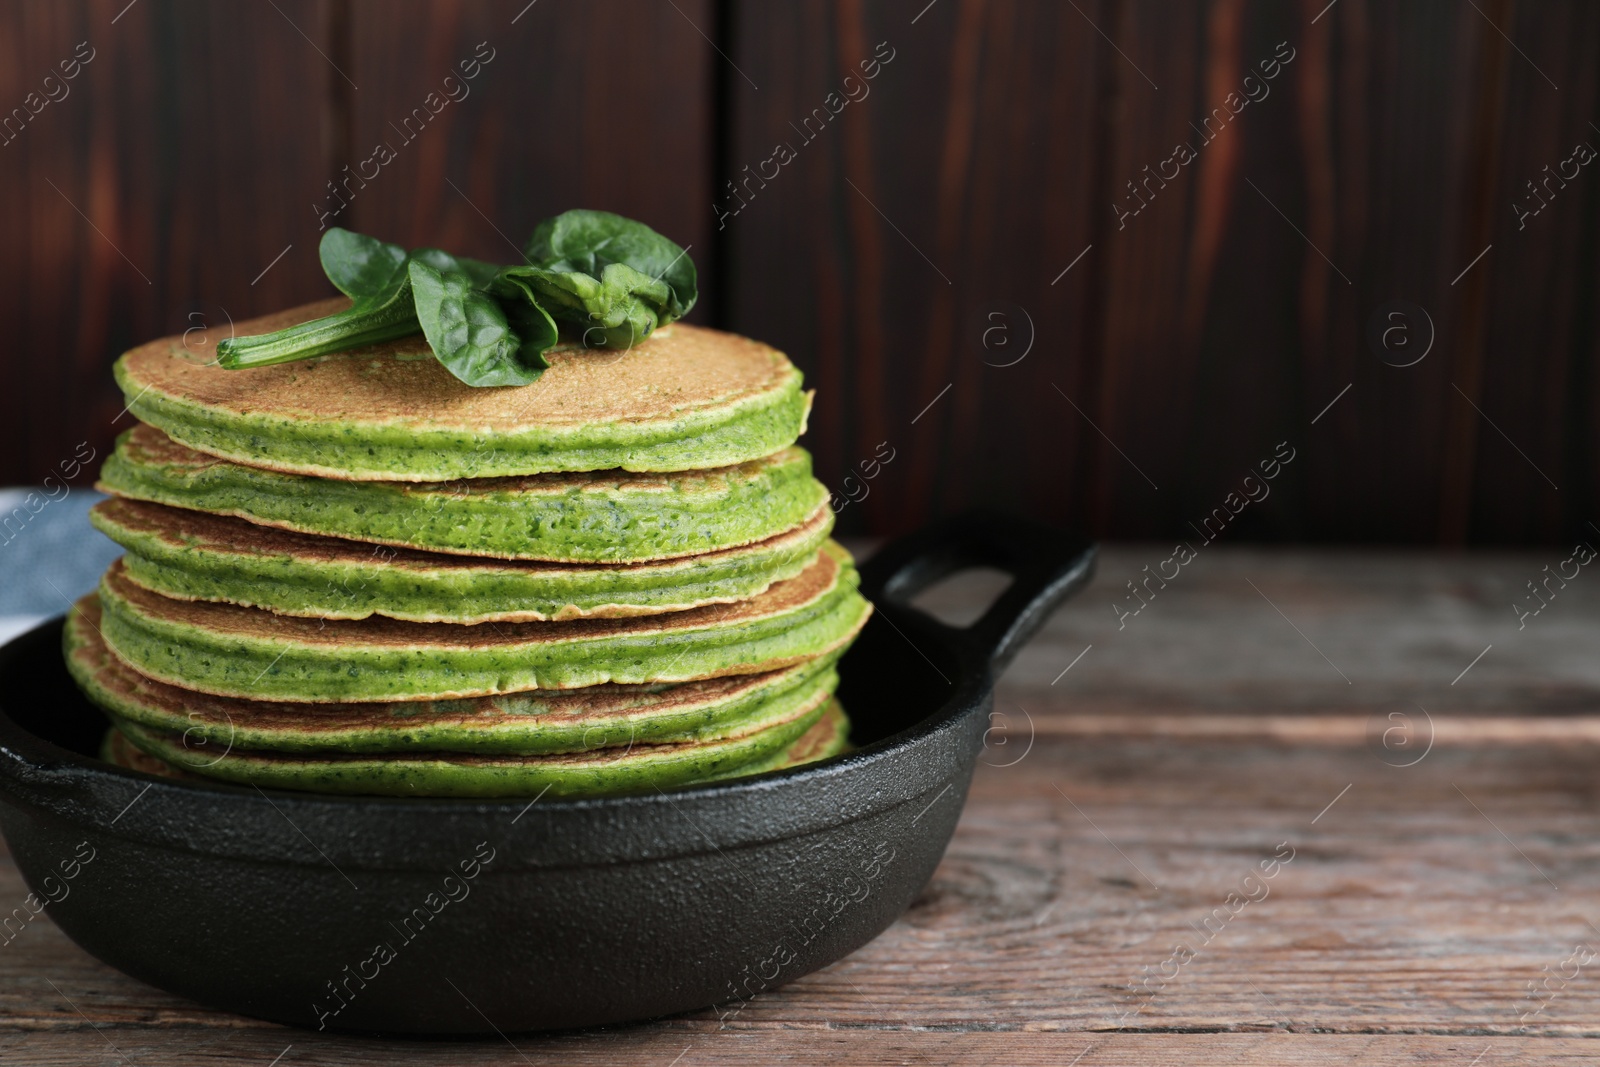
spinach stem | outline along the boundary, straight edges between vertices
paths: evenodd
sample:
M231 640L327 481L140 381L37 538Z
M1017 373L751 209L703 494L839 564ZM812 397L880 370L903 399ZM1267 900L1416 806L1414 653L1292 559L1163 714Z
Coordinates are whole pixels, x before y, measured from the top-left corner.
M217 344L218 364L225 369L240 369L289 362L346 350L422 332L410 298L393 301L385 307L374 309L356 307L272 333L226 339Z

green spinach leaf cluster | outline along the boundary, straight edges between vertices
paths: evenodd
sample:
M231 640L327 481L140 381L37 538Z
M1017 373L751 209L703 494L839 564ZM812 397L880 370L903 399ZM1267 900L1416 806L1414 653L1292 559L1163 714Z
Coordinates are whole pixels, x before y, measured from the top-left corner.
M574 209L539 224L523 250L525 263L506 266L455 256L431 247L412 250L339 228L329 228L320 245L320 260L329 280L353 302L343 311L273 333L228 339L218 345L218 362L223 368L238 369L287 362L351 349L421 332L438 360L459 380L474 387L529 385L549 366L544 353L565 338L589 348L628 348L690 311L697 297L696 271L685 250L641 223L607 212Z

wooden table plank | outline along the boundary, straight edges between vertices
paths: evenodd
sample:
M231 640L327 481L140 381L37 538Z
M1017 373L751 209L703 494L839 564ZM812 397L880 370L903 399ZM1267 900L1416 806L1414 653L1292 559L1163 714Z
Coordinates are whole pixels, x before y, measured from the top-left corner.
M1119 628L1119 613L1141 608L1125 584L1158 571L1173 574L1171 544L1127 545L1104 549L1094 583L1061 611L1019 656L998 688L999 707L1049 718L1166 716L1176 718L1251 716L1264 730L1276 720L1339 715L1363 725L1369 717L1400 710L1422 720L1417 704L1447 727L1467 718L1557 718L1577 728L1600 711L1600 581L1586 566L1569 582L1552 600L1520 629L1513 602L1537 608L1525 583L1543 579L1573 555L1570 548L1537 552L1457 554L1363 551L1267 552L1191 540L1199 555L1163 588L1152 579L1153 599ZM956 585L939 600L948 605L969 604L980 586L975 580ZM1060 673L1090 644L1094 646L1064 677ZM1461 674L1492 643L1492 650Z
M1107 603L1121 581L1158 554L1139 545L1108 550L1099 579L1017 659L1000 699L1030 711L993 735L950 850L927 890L892 929L855 955L721 1019L712 1011L614 1031L462 1043L367 1041L309 1033L211 1011L148 988L85 956L42 916L0 949L0 1058L39 1064L97 1062L271 1063L334 1063L1073 1062L1092 1063L1302 1063L1336 1058L1378 1063L1574 1063L1600 1034L1600 957L1567 964L1575 949L1600 953L1600 811L1594 777L1595 603L1580 577L1522 631L1505 603L1543 556L1446 557L1379 553L1268 553L1212 548L1120 632ZM1434 712L1435 742L1428 750L1374 744L1363 727L1370 713L1414 697ZM970 614L983 602L981 582L963 581L928 596ZM0 901L20 901L26 891L8 858L0 863ZM1564 971L1542 1010L1527 987ZM1291 853L1271 879L1247 881L1263 860ZM1495 647L1453 687L1449 682L1489 642ZM1351 678L1348 685L1312 647L1313 640Z
M1497 749L1437 748L1413 768L1388 767L1365 748L1102 739L1085 741L1045 737L1015 766L982 768L951 849L927 891L892 929L858 954L745 1007L729 1024L738 1033L758 1032L773 1052L809 1041L792 1030L1243 1030L1313 1032L1600 1035L1600 987L1581 972L1538 1014L1524 1021L1526 984L1559 967L1576 945L1599 942L1589 909L1600 886L1600 812L1595 811L1592 748L1567 745ZM205 1011L153 991L82 956L41 918L0 954L0 1009L8 1031L81 1031L86 1017L106 1026L111 1040L156 1029L186 1032L261 1025ZM1196 952L1157 993L1136 996L1128 987L1161 967L1184 938ZM716 1028L717 1014L706 1012L645 1028L694 1036ZM1293 858L1260 884L1244 881L1261 861L1292 848ZM1206 922L1234 891L1257 898L1233 915ZM0 875L5 900L24 891L9 864ZM284 1031L283 1040L315 1048L326 1038ZM571 1041L529 1038L518 1045L548 1051Z
M1095 1035L1048 1033L825 1031L804 1034L803 1052L777 1051L767 1035L732 1033L711 1036L639 1031L557 1040L541 1046L517 1039L515 1050L506 1043L411 1043L341 1039L309 1043L295 1033L246 1033L224 1037L155 1032L117 1035L124 1060L91 1034L0 1036L0 1057L41 1067L79 1067L83 1064L170 1063L265 1067L281 1053L278 1067L333 1063L385 1067L400 1062L449 1064L453 1067L579 1067L625 1063L671 1067L793 1062L821 1067L876 1062L900 1064L1051 1065L1081 1067L1292 1067L1348 1063L1453 1067L1572 1067L1593 1062L1594 1043L1581 1039L1521 1040L1505 1038L1416 1035L1246 1035L1215 1034Z

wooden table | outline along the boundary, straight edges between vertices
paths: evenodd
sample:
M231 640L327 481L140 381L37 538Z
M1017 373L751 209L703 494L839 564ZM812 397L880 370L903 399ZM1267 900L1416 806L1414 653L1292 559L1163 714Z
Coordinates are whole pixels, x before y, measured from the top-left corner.
M1182 1064L1417 1063L1486 1066L1600 1061L1600 908L1600 793L1592 770L1600 724L1600 579L1583 573L1521 624L1510 604L1568 554L1461 555L1208 549L1135 616L1117 618L1127 582L1170 554L1156 545L1107 550L1096 583L1023 652L1000 687L994 730L957 835L931 884L900 922L856 955L753 1002L723 1027L712 1012L603 1032L456 1043L333 1038L206 1010L138 983L89 958L42 918L0 950L0 1062L47 1064L476 1064L941 1063ZM928 596L942 611L971 614L994 586L976 573ZM20 900L26 890L8 859L0 869L0 900Z

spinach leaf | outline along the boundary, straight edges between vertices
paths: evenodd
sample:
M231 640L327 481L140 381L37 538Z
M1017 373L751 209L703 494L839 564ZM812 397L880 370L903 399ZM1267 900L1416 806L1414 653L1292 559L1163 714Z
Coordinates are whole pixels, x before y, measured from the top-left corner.
M551 318L531 300L514 299L503 302L479 286L472 275L462 270L439 271L422 257L412 257L408 270L417 318L435 356L458 379L471 386L510 386L531 384L549 366L542 353L556 342L557 330Z
M509 267L502 274L523 284L534 301L547 309L554 318L580 335L586 347L629 348L645 338L660 324L673 321L673 290L665 281L654 279L625 264L614 263L604 266L599 279L583 271L564 271L533 267Z
M325 233L318 251L326 274L336 287L352 299L352 306L335 314L267 334L225 339L217 345L218 364L228 370L288 362L376 343L416 333L418 326L410 295L410 281L405 269L406 254L402 248L335 227Z
M408 264L416 259L440 271L456 272L485 283L500 270L496 265L454 256L436 249L417 249L408 255L401 247L335 227L326 232L318 249L324 271L335 287L352 299L352 306L335 314L272 333L225 340L218 345L218 363L228 370L293 361L415 334L421 330L412 298Z
M326 232L319 246L319 259L327 277L340 291L353 300L382 297L406 281L405 265L408 253L401 247L334 226Z
M464 383L477 386L519 385L534 382L548 366L543 354L558 341L561 326L589 347L628 348L689 311L697 298L697 276L686 250L642 224L607 212L574 210L540 223L525 248L527 264L505 267L428 248L410 250L336 227L325 233L318 251L327 278L353 302L347 310L273 333L228 339L218 344L218 363L228 370L279 363L350 349L422 332L442 364Z
M607 346L624 347L640 341L654 329L686 315L697 299L697 275L686 250L639 222L606 212L574 209L540 223L523 250L530 267L507 268L526 278L537 296L549 301L551 312L563 323L584 331L585 343L594 345L597 327Z
M413 250L409 256L409 260L422 262L441 273L454 272L465 274L479 287L487 287L502 270L500 265L462 257L457 257L437 249L424 248Z

